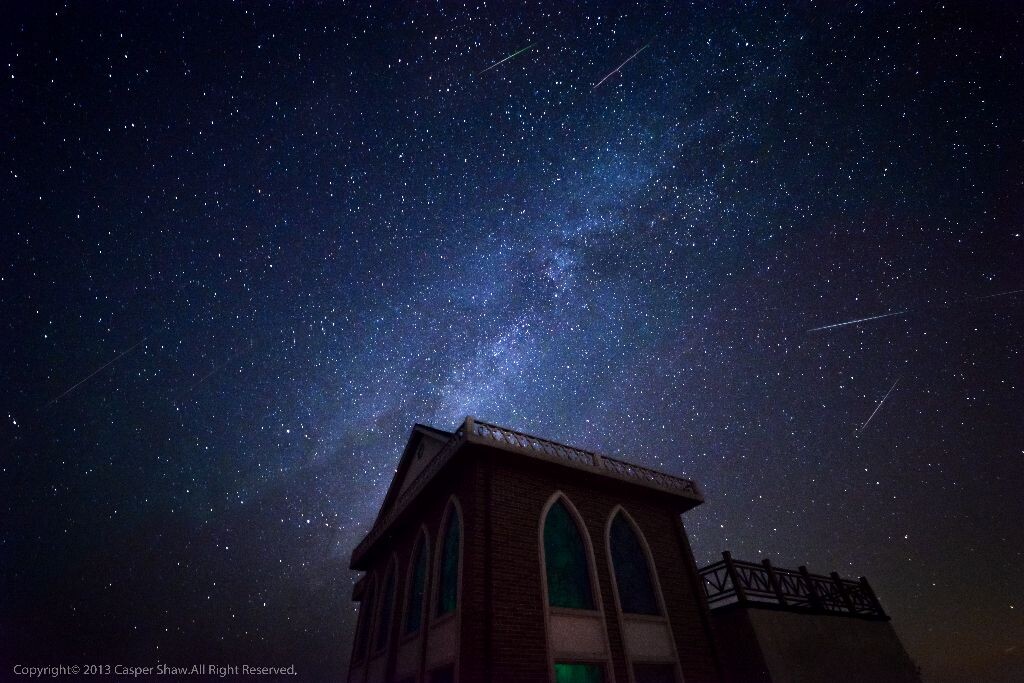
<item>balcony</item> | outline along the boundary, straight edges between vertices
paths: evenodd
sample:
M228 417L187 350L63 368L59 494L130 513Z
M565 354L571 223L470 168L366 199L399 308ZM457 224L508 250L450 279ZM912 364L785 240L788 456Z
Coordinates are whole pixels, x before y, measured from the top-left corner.
M732 605L747 606L765 606L792 611L815 613L848 615L887 620L887 616L866 579L862 576L858 580L844 579L834 572L827 576L810 573L803 565L797 570L776 568L768 560L758 563L734 560L729 552L723 552L723 559L699 570L708 604L712 610Z

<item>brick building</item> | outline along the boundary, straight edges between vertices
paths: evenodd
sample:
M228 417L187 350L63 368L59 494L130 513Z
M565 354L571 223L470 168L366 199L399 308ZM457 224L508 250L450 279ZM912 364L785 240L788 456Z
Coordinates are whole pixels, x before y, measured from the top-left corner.
M348 683L435 683L485 681L625 682L630 683L814 680L815 661L791 662L791 641L765 638L764 624L798 639L823 630L805 620L845 618L889 628L875 639L891 648L898 666L886 659L879 670L899 671L887 680L915 681L916 675L867 583L782 570L725 559L701 571L696 568L680 515L704 501L695 482L475 420L470 417L453 433L416 424L372 529L352 553L351 568L366 572L354 587L353 599L360 603ZM797 627L761 618L761 607L799 614ZM834 636L830 647L844 647Z

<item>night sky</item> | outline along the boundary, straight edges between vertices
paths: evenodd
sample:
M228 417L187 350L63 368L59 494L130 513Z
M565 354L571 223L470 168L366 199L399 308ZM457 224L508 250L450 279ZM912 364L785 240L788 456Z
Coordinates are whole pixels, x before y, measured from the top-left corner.
M728 548L738 557L870 578L914 660L931 681L1024 681L1024 149L1024 21L1014 3L899 7L877 3L703 8L612 3L576 10L566 3L350 8L315 3L86 3L6 7L0 44L0 335L0 652L6 678L10 664L295 664L304 681L338 680L347 666L354 616L348 555L372 522L414 421L452 430L466 414L692 477L702 484L708 502L685 517L699 564Z

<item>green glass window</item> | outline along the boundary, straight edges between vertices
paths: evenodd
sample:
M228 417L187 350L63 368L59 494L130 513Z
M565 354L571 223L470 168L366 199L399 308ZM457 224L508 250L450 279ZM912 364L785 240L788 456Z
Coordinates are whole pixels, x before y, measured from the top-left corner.
M633 664L634 679L636 683L676 683L675 672L675 668L673 664L669 663L638 663Z
M440 616L455 610L457 604L460 534L457 510L453 507L450 511L446 522L440 559L440 569L436 615Z
M612 521L610 532L610 549L619 599L624 613L655 615L660 613L653 584L652 576L645 552L635 529L620 511Z
M382 597L381 613L378 620L374 644L375 650L383 649L387 644L388 639L393 616L395 597L395 564L392 562L385 579Z
M603 668L600 664L592 663L554 663L556 683L603 683L604 679L604 672Z
M361 604L359 613L354 650L354 656L357 660L362 659L365 653L374 606L374 591L372 586L368 590Z
M409 634L418 632L421 626L423 611L423 605L427 567L427 554L425 537L421 535L414 554L413 560L411 581L406 615L404 633Z
M550 606L583 609L595 609L587 554L583 538L575 520L562 500L558 500L550 509L545 519L543 536L548 594L548 602Z

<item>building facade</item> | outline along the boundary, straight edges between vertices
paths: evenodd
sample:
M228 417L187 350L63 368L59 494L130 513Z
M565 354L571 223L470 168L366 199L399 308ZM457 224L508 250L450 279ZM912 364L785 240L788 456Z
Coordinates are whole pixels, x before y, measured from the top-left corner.
M766 669L771 654L751 652L751 641L736 636L717 611L729 605L753 606L742 591L742 577L721 586L723 596L732 585L734 594L712 610L709 586L721 572L700 573L694 561L680 515L704 500L692 481L469 418L454 433L415 425L374 525L352 554L351 567L365 572L354 588L353 597L360 605L348 678L349 683L437 683L481 681L549 681L572 683L691 683L733 680L756 668L764 675L757 680L784 680ZM745 657L738 668L723 660L723 648L734 659L739 651Z

